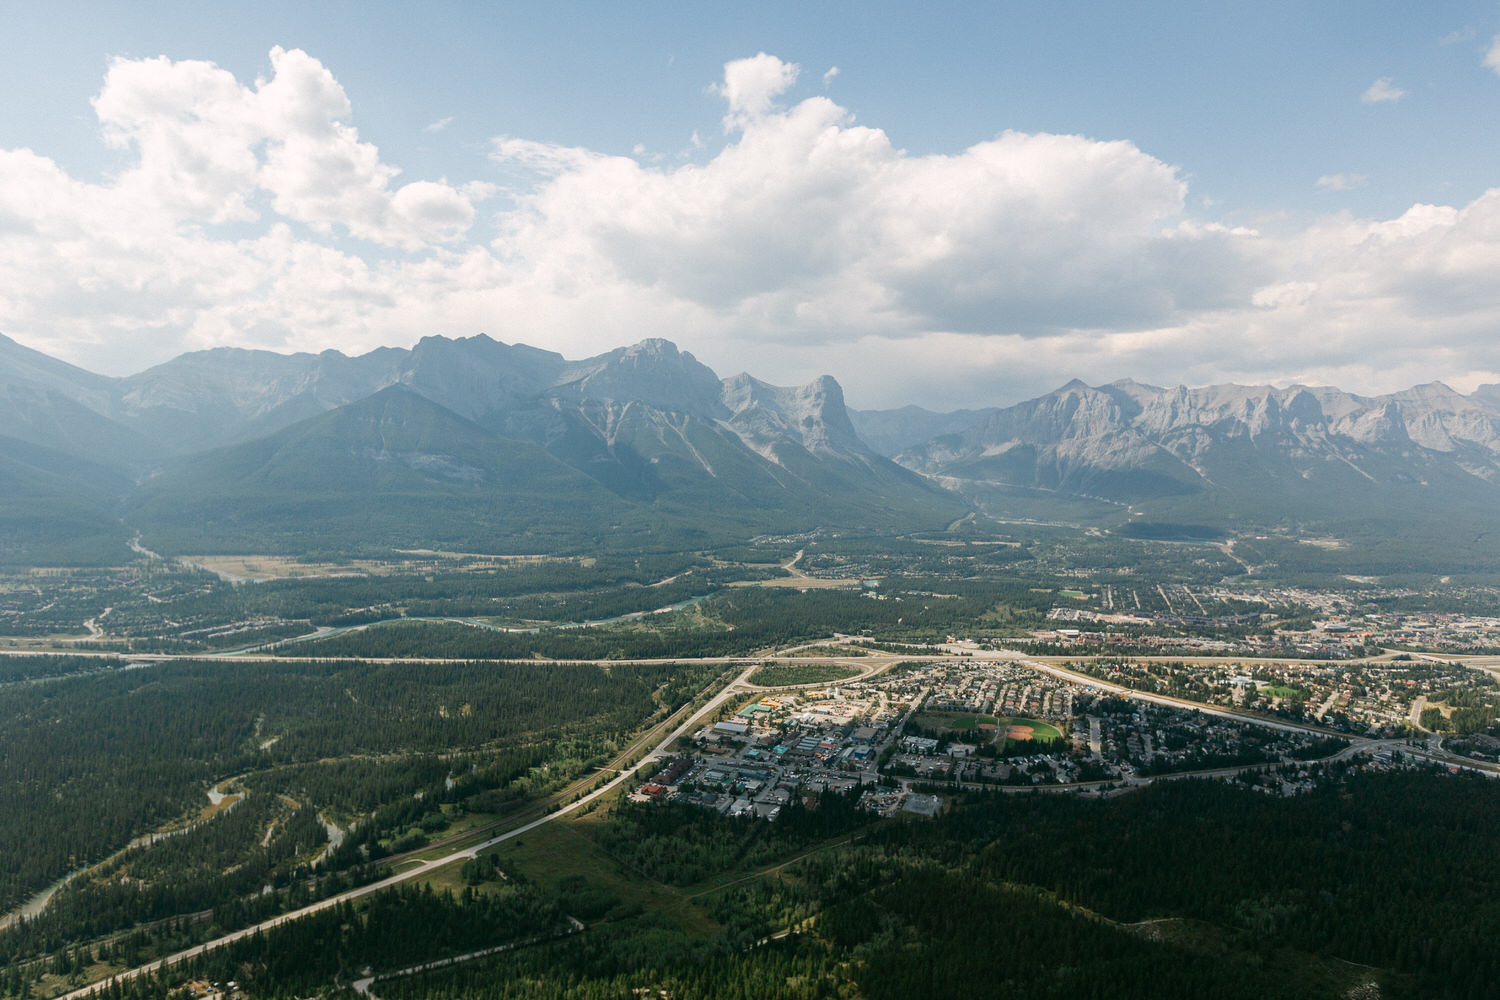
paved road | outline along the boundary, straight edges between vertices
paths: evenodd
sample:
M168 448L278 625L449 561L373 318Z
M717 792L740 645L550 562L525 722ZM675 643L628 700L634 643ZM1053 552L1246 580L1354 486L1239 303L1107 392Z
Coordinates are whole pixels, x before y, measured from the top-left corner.
M1283 731L1342 736L1346 734L1322 726L1268 718L1264 716L1138 690L1068 669L1057 664L1013 653L1010 659L1036 670L1069 682L1088 686L1130 699L1197 712Z
M474 858L480 853L506 841L525 834L582 808L628 781L639 771L660 760L674 741L693 729L730 699L746 693L745 684L754 667L748 667L698 710L691 713L640 760L597 789L546 815L473 846L429 860L389 877L281 915L116 975L112 979L125 980L163 969L254 934L315 914L345 901L356 899L395 885L427 875L458 860ZM89 995L110 981L106 980L65 993L61 1000L75 1000Z
M1409 716L1409 722L1414 729L1419 732L1427 732L1426 728L1421 723L1421 716L1426 707L1426 703L1427 699L1425 694L1419 696L1413 701Z
M748 678L760 662L813 663L837 663L859 668L866 677L899 661L953 659L951 654L900 654L874 653L868 657L758 657L705 704L664 737L646 755L605 784L557 810L470 847L428 860L395 875L270 919L117 975L116 979L128 979L169 967L213 949L397 884L419 878L456 861L471 858L499 844L532 831L588 805L633 778L638 772L661 759L673 742L700 724L728 700L765 688L749 685ZM1010 660L1055 677L1136 700L1193 711L1284 731L1347 736L1318 726L1278 720L1176 698L1139 691L1070 670L1057 663L1011 651L984 654L984 658ZM1500 776L1500 766L1482 764L1435 749L1408 746L1401 740L1376 741L1359 738L1331 761L1389 746L1408 753L1453 766ZM642 664L685 662L681 657L618 661L539 661L562 665L587 663ZM1231 775L1246 770L1244 766L1155 777L1151 780ZM79 1000L105 985L96 983L63 995L62 1000ZM239 660L267 659L278 662L319 661L337 658L256 657L240 655ZM742 664L748 656L699 658L692 662ZM148 654L130 659L170 660L204 658L169 654ZM437 663L466 662L431 658L410 658L383 662ZM1078 790L1081 786L1032 786L1047 791ZM0 655L43 655L36 652L0 650ZM91 655L114 656L103 652Z

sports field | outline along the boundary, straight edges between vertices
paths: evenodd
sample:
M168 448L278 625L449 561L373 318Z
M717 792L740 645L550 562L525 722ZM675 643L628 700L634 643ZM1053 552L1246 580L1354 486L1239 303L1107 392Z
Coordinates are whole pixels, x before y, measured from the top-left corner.
M1043 721L1019 717L1010 717L998 720L997 729L1003 729L1007 740L1020 741L1036 740L1041 741L1060 740L1064 736L1057 727Z
M989 742L992 733L995 742L1036 740L1040 741L1061 740L1064 733L1055 725L1044 721L1021 717L999 717L975 714L938 711L920 712L913 720L914 724L924 730L931 731L970 734L964 738L977 738L978 742Z
M992 716L940 711L925 711L917 714L913 722L921 728L938 731L971 732L981 725L997 725L1000 721Z

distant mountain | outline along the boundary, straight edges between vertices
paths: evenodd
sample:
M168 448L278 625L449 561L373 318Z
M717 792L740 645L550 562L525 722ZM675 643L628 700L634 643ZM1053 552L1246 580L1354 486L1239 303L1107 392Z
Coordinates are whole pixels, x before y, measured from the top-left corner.
M91 373L24 346L0 334L0 385L23 385L56 392L66 397L98 409L103 407L111 392L115 380Z
M114 552L135 529L163 552L459 546L478 551L577 550L604 542L700 547L764 532L828 528L901 531L941 527L978 504L993 514L1051 520L1081 519L1143 537L1212 537L1215 533L1350 537L1389 551L1392 566L1420 551L1457 551L1469 565L1500 559L1500 387L1483 387L1467 397L1437 383L1373 398L1317 387L1156 387L1123 381L1093 388L1077 381L1017 406L942 414L916 408L850 413L838 383L827 375L801 387L774 387L745 374L725 379L666 340L652 339L581 360L481 336L424 338L409 350L386 348L355 357L222 349L194 352L121 380L93 375L0 337L0 469L14 485L4 505L10 550L43 561L27 538L109 537Z
M149 441L105 415L112 409L118 381L96 375L25 347L0 334L0 434L74 457L85 457L105 465L123 467L146 461L151 452Z
M960 432L939 436L897 456L902 464L994 503L1045 507L1048 497L1092 500L1123 507L1153 530L1171 533L1170 524L1213 525L1230 531L1257 526L1425 544L1440 537L1461 548L1478 539L1494 546L1500 500L1500 410L1435 383L1380 397L1364 397L1329 388L1220 386L1164 389L1126 381L1093 388L1075 380L1047 395L996 412Z
M965 409L948 412L936 412L912 405L889 410L849 410L849 417L859 436L881 455L892 457L935 438L960 432L986 419L999 408Z
M1486 384L1478 387L1469 397L1478 404L1500 411L1500 384Z
M175 552L458 546L480 551L546 551L628 541L650 531L656 545L702 546L771 531L829 527L892 530L940 526L968 509L963 500L869 449L852 428L838 383L827 376L799 389L770 386L745 375L726 380L665 340L649 340L581 361L481 336L462 339L426 337L410 350L383 349L353 358L337 352L289 355L231 349L194 352L121 380L94 376L7 341L0 345L0 409L13 435L67 461L107 466L118 482L134 477L139 486L116 489L117 533L139 528L152 548Z

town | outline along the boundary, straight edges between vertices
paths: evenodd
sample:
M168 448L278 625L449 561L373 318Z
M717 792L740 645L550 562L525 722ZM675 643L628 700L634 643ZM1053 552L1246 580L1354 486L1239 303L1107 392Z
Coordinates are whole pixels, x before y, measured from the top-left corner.
M982 655L901 662L874 676L748 696L681 742L680 752L630 793L636 802L680 801L732 816L773 820L794 800L812 808L822 792L861 793L866 808L887 815L902 811L934 816L952 791L1040 791L1111 795L1164 777L1198 775L1245 781L1266 792L1288 795L1310 788L1328 763L1374 769L1432 765L1439 745L1416 740L1422 729L1408 720L1427 696L1463 682L1463 670L1410 661L1372 665L1195 665L1100 661L1063 667L1017 659L987 659ZM1157 692L1200 696L1201 706L1144 700L1133 688L1152 698ZM1480 762L1500 748L1482 740L1453 747ZM1320 697L1304 723L1301 707Z

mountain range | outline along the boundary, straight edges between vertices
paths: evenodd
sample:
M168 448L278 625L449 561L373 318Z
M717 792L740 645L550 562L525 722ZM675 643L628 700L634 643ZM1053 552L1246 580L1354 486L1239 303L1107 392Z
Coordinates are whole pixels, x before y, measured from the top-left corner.
M872 450L853 431L838 383L827 376L795 389L770 385L743 374L726 380L665 340L649 340L581 361L480 336L461 339L426 337L410 350L382 349L352 358L337 352L289 355L230 349L191 353L127 378L105 379L0 337L0 466L17 485L0 503L0 544L11 562L41 559L34 539L142 535L146 544L164 552L288 552L433 547L486 552L551 552L609 544L697 546L819 526L889 530L940 527L967 511L962 499ZM45 526L53 500L74 512L66 525Z
M132 533L164 552L309 552L431 547L484 552L575 551L605 545L698 547L817 527L886 531L937 530L975 509L1002 518L1082 521L1140 538L1201 540L1269 533L1304 539L1320 536L1403 552L1457 547L1472 561L1492 560L1500 485L1500 385L1463 395L1438 382L1379 397L1321 387L1154 387L1126 380L1094 388L1078 381L1014 406L940 413L915 407L873 411L848 410L839 383L827 375L799 388L775 387L744 374L725 379L667 341L651 339L583 360L480 336L423 338L411 349L384 348L359 356L218 349L191 353L128 377L107 379L0 338L0 557L13 563L118 556Z
M1073 517L1090 515L1135 537L1191 540L1268 532L1321 545L1325 551L1359 547L1361 564L1390 572L1422 561L1437 569L1491 570L1500 555L1500 392L1488 385L1467 396L1436 382L1387 395L1363 396L1328 387L1154 387L1126 380L1094 388L1074 380L1051 393L1010 407L978 411L961 428L925 434L948 415L917 412L906 423L892 421L893 411L853 416L899 463L943 483L992 513L1047 518L1065 507Z

